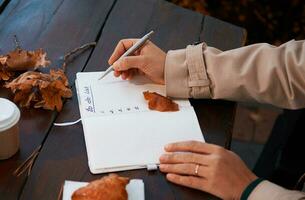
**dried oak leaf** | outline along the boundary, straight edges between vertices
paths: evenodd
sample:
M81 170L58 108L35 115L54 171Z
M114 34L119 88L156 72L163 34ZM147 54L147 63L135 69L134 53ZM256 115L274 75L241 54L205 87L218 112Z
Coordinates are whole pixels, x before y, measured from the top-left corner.
M40 49L33 51L28 51L17 48L13 51L10 52L6 55L0 55L0 80L8 80L14 76L14 72L17 71L24 71L30 69L36 69L39 67L43 67L47 66L51 63L50 62L46 57L46 53L41 49Z
M5 66L7 58L6 56L1 56L0 54L0 81L2 80L6 81L10 79L10 78L14 76L14 72L5 70L4 66Z
M2 69L0 65L0 82L2 80L6 81L10 79L14 76L15 73L13 72L7 71Z
M154 110L161 111L159 112L175 111L179 111L179 107L177 103L174 102L170 99L159 94L155 92L144 91L143 94L145 99L148 100L148 105L149 109Z
M93 181L86 186L79 189L75 191L72 195L72 200L126 200L128 199L128 195L126 190L126 186L129 182L129 178L123 177L119 177L119 176L115 174L111 174L109 175L104 177L100 179Z
M12 51L7 54L6 65L5 65L8 70L15 71L21 71L31 69L36 69L39 67L43 67L47 66L51 63L50 62L46 57L46 53L42 49L38 49L34 51L26 51L21 49L17 49L13 51Z
M10 88L15 95L13 100L17 103L22 107L29 107L33 104L36 109L41 107L45 109L61 111L63 105L62 98L69 98L72 96L72 92L69 86L68 80L63 71L64 70L50 70L50 74L45 74L38 72L29 71L22 74L11 82L6 84L5 87Z

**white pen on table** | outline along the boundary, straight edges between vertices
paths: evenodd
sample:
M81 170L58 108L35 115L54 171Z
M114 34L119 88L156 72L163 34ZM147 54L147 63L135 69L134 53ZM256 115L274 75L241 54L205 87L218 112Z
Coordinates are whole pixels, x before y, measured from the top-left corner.
M155 31L150 31L150 32L137 41L134 45L125 52L118 60L122 58L132 54L133 53L145 44L146 42L154 32ZM103 78L112 71L113 71L113 65L111 65L103 74L98 80L101 80Z

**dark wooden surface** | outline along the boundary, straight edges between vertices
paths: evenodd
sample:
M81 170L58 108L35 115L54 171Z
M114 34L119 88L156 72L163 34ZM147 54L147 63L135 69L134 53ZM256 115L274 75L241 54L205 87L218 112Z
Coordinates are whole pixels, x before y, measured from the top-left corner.
M73 89L73 97L65 103L63 110L59 113L37 109L22 109L20 138L21 142L20 151L10 159L0 162L0 199L10 200L19 199L56 199L64 180L90 181L103 175L93 175L89 173L85 146L81 124L63 128L51 126L53 122L70 121L79 118L78 104L74 88L74 82L76 71L97 71L106 69L108 59L118 41L123 38L134 37L140 37L151 29L157 33L153 36L152 41L165 50L183 48L187 45L200 40L205 40L208 44L224 50L238 47L244 44L246 31L233 25L183 9L162 0L82 0L78 1L70 0L14 0L8 1L0 0L0 55L14 48L13 35L17 35L23 48L29 49L44 48L53 62L52 67L56 68L60 63L60 57L70 50L87 42L97 41L98 45L93 49L85 52L68 66L67 73ZM192 100L202 129L208 142L229 147L235 110L235 103L226 101ZM124 176L143 179L145 183L145 191L146 199L215 199L211 195L198 191L174 185L166 181L164 175L159 172L149 173L145 170L135 170L118 173ZM43 145L42 150L35 162L32 172L30 176L13 177L12 173L39 144ZM7 90L0 88L0 97L12 98Z
M7 4L8 4L9 0L0 0L0 13L3 11Z

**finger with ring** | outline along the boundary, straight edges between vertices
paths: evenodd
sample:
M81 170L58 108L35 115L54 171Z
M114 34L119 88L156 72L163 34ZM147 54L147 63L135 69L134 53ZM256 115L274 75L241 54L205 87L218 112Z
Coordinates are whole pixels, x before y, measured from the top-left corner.
M198 176L198 173L200 165L198 164L197 163L195 170L195 175Z

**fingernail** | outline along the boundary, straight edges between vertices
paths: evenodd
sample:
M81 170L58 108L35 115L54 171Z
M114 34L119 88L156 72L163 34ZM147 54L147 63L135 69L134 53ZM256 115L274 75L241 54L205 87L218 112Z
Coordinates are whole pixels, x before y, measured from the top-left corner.
M159 167L160 170L163 171L166 169L166 165L162 164L160 164Z
M173 177L173 175L171 174L167 174L166 177L168 179L172 179Z
M169 150L171 146L171 144L167 144L166 146L165 144L165 150Z
M160 161L165 160L166 160L167 155L163 154L164 155L161 155L159 159Z

